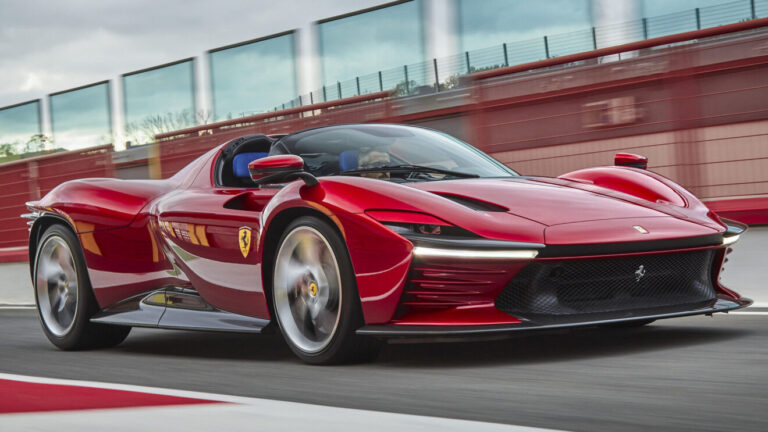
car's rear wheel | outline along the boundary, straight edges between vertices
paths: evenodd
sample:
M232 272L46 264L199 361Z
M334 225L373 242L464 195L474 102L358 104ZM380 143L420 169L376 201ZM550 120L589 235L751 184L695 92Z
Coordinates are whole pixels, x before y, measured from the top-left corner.
M98 310L98 306L93 295L82 252L76 237L69 229L59 224L54 224L43 233L37 247L34 264L33 279L36 303L44 333L53 344L64 350L71 350L118 345L127 337L130 327L90 323L90 319Z
M354 275L346 247L340 237L330 225L315 217L305 216L297 219L287 227L280 241L274 264L272 296L275 315L282 333L287 343L296 355L306 362L314 364L328 364L352 361L371 355L376 350L376 341L356 335L355 330L364 324Z

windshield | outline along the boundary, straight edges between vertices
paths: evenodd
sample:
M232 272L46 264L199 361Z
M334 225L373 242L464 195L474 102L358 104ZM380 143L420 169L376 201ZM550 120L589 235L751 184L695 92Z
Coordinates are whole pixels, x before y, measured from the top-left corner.
M420 181L478 177L499 177L516 176L515 172L468 144L441 132L415 127L395 125L367 124L363 125L346 125L318 128L286 136L273 146L270 154L294 154L302 157L309 172L316 176L343 175L354 175L402 181Z

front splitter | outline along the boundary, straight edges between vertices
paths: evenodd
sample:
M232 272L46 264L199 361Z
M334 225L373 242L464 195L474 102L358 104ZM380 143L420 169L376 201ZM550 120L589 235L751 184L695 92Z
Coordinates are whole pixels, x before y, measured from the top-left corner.
M609 324L628 323L635 321L655 320L696 315L708 315L743 308L752 304L752 299L742 298L737 301L720 299L708 306L694 309L673 312L657 313L643 313L627 317L598 319L575 320L571 317L564 317L562 322L553 323L551 319L546 324L530 321L526 321L516 324L492 325L441 326L431 325L427 326L419 325L371 325L362 327L355 332L359 335L373 336L385 338L434 337L438 338L451 337L490 336L521 331L544 330L593 326Z

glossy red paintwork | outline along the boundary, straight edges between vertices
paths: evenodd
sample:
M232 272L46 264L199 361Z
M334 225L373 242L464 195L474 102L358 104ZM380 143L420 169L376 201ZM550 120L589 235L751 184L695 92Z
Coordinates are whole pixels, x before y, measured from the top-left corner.
M626 168L618 169L608 169L604 167L584 169L559 176L558 178L591 184L607 189L623 192L647 201L668 203L678 206L685 206L685 202L679 194L672 188L647 175L639 169Z
M235 313L270 319L266 286L273 268L263 264L280 235L279 228L298 214L314 214L327 219L345 239L356 280L366 324L431 325L512 324L520 321L493 308L493 300L527 261L462 260L439 258L414 258L412 243L384 226L381 221L456 225L487 239L565 245L677 238L725 232L723 224L702 204L689 193L663 177L647 171L622 167L607 167L576 171L557 178L472 179L401 184L361 177L334 176L320 178L318 186L308 186L299 179L278 188L221 188L213 184L214 163L223 145L203 155L169 180L133 181L98 179L67 182L30 206L36 210L60 215L78 231L96 297L101 307L164 286L192 287L213 306ZM466 197L496 205L496 211L478 211L440 195ZM243 227L252 231L246 254L239 248L238 233ZM649 234L640 234L632 225L647 227ZM285 165L285 157L274 162L274 166ZM735 296L722 287L720 295ZM273 163L265 157L257 166Z
M248 166L252 180L257 182L270 176L282 173L301 171L305 163L301 157L294 155L275 155L252 161Z
M647 169L648 161L647 157L640 155L629 153L615 153L614 164L617 166L633 166L642 169Z
M284 168L299 168L303 167L304 163L303 159L301 157L294 155L277 155L266 157L252 161L248 166L249 170L253 171L266 170L272 170Z

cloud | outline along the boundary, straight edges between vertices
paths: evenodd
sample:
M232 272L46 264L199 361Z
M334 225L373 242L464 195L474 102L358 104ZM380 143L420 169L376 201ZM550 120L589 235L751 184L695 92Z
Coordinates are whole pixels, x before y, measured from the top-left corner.
M370 0L282 0L278 8L273 0L135 0L127 1L73 0L58 2L43 0L3 0L0 26L0 107L42 97L46 94L117 77L124 73L199 55L210 49L305 26L312 21L372 6L382 2Z

